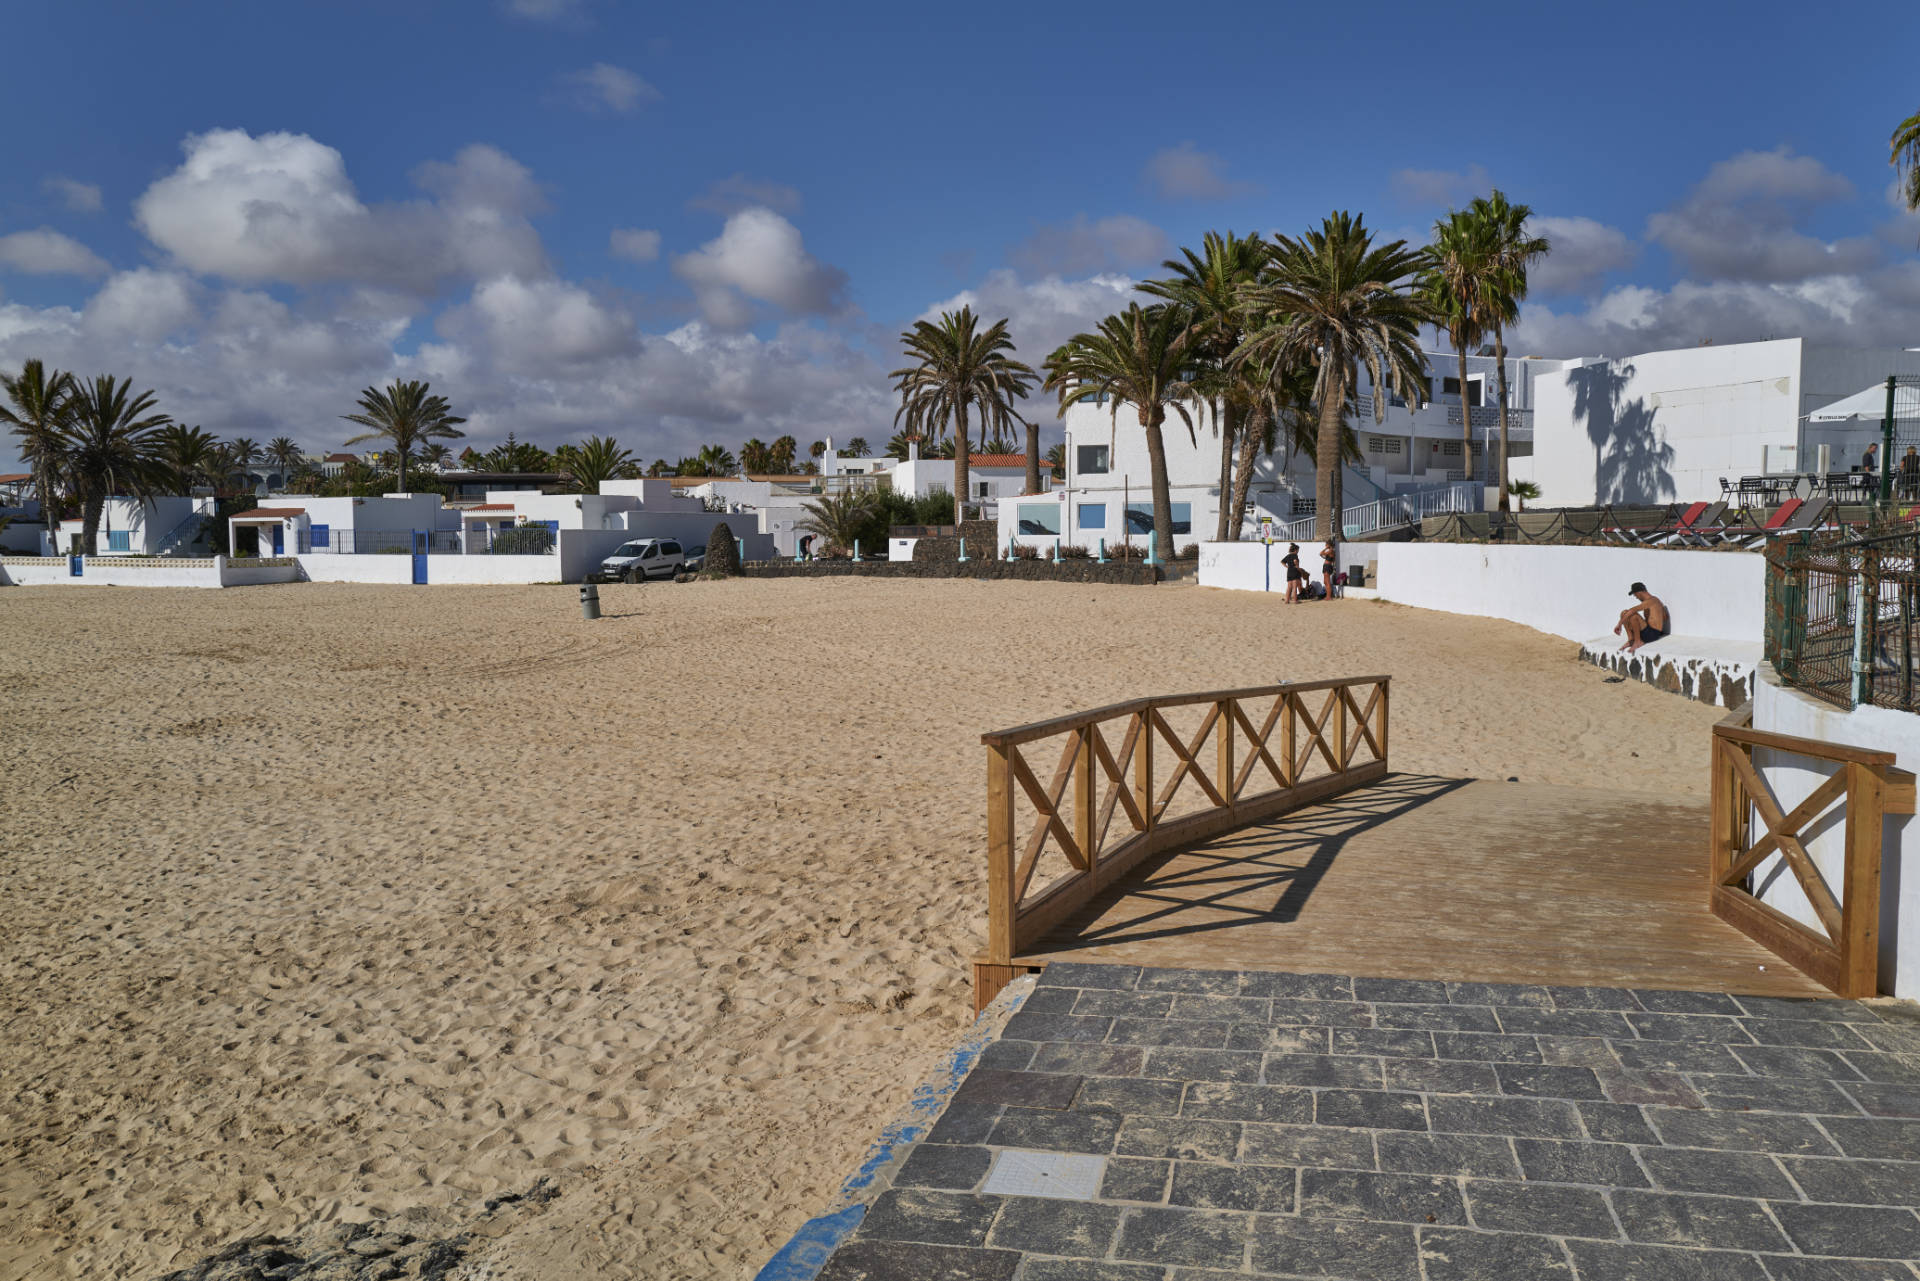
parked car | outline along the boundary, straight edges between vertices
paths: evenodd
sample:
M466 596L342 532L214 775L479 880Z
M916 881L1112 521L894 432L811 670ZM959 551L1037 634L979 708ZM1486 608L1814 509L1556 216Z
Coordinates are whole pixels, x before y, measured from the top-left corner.
M688 549L684 567L686 573L700 573L704 568L704 562L707 549L706 544L700 544Z
M638 582L653 578L671 578L679 572L687 559L679 542L671 539L641 539L624 543L602 561L593 577L601 581L617 581Z

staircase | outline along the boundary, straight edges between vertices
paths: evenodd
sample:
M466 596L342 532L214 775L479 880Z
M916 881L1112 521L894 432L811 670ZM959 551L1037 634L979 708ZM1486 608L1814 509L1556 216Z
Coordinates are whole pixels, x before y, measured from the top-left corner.
M168 532L154 548L152 554L158 556L184 555L197 538L203 523L210 518L210 513L195 510Z
M1476 482L1464 482L1414 490L1343 509L1341 538L1368 538L1395 528L1416 525L1426 516L1480 511L1484 502L1483 487ZM1292 543L1319 539L1318 516L1312 516L1284 525L1284 538Z

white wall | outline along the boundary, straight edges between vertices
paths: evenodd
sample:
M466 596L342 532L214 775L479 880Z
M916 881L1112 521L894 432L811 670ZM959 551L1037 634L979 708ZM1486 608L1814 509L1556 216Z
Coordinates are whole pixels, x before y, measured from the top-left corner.
M1754 729L1895 753L1897 767L1920 773L1920 715L1867 706L1845 711L1779 685L1769 669L1764 667L1754 695ZM1905 998L1920 998L1920 837L1913 816L1901 815L1884 819L1883 834L1879 971L1881 991ZM1757 749L1756 762L1785 809L1790 811L1829 775L1833 766L1786 754ZM1797 882L1775 856L1756 870L1761 900L1824 933ZM1803 843L1838 901L1844 862L1844 825L1830 821Z
M322 553L296 555L302 578L308 581L407 584L412 582L412 557L407 554L343 554ZM432 559L455 559L452 555Z
M1366 558L1378 560L1376 587L1382 599L1428 609L1504 619L1572 640L1585 641L1609 634L1621 611L1634 603L1626 593L1630 582L1641 581L1670 607L1675 635L1755 642L1763 640L1764 559L1759 553L1568 546L1502 546L1425 542L1366 544ZM1340 565L1359 559L1354 544L1344 544Z
M146 558L85 557L82 576L72 577L67 557L0 558L0 585L30 585L216 588L267 583L296 581L298 569L290 559L271 564L236 567L223 558Z
M1244 541L1235 543L1204 542L1200 546L1198 577L1201 586L1250 591L1278 591L1284 594L1286 587L1286 569L1280 562L1287 552L1287 545Z

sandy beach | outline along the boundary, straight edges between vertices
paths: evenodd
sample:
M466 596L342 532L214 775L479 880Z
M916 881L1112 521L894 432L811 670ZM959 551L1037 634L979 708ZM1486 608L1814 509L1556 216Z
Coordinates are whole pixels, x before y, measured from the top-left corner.
M1275 598L1200 589L826 579L601 588L606 619L582 623L574 587L390 589L308 584L223 591L0 588L0 871L0 1008L0 1279L159 1276L240 1237L424 1206L463 1212L550 1175L560 1195L486 1246L492 1278L741 1278L820 1206L970 1017L968 961L983 930L983 731L1135 696L1368 672L1393 674L1395 769L1703 795L1706 731L1719 712L1579 664L1572 644L1513 625L1356 601L1286 609Z

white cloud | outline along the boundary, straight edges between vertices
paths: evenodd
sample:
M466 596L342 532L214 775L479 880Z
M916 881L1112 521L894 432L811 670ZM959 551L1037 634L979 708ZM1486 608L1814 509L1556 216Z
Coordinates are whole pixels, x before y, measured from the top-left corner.
M1143 176L1156 193L1166 199L1206 201L1227 199L1247 194L1254 189L1252 184L1229 180L1225 175L1225 161L1217 155L1199 151L1191 141L1184 141L1177 146L1158 151L1148 160Z
M85 329L93 335L112 340L154 343L163 341L189 325L197 317L194 282L177 273L141 268L113 275L87 304L82 316Z
M535 369L548 364L577 364L635 352L640 345L632 317L622 309L598 299L580 286L553 280L527 281L505 276L476 286L469 302L443 315L438 327L443 335L460 339L470 348L478 348L497 368L518 370Z
M788 215L799 213L803 204L801 193L793 187L773 181L752 178L744 173L735 173L729 177L715 181L703 193L686 202L689 209L713 212L725 217L755 206L767 208Z
M1533 216L1527 222L1529 233L1549 239L1550 253L1529 269L1529 288L1536 294L1571 292L1585 287L1607 273L1631 266L1639 258L1640 246L1622 232L1588 217Z
M1484 167L1476 163L1471 165L1464 171L1401 169L1392 174L1390 182L1397 198L1404 203L1417 206L1460 205L1477 196L1488 194L1492 187L1490 175Z
M616 228L610 233L609 250L615 257L638 263L654 262L659 256L661 245L661 232L632 228Z
M1008 260L1027 275L1078 275L1156 265L1174 249L1171 241L1162 229L1133 215L1114 215L1090 221L1083 213L1064 223L1042 225L1008 253Z
M88 276L105 275L110 269L107 263L81 243L51 229L43 228L0 236L0 266L31 274L50 274Z
M98 212L103 206L102 191L98 185L86 183L60 175L51 175L42 181L42 189L58 197L67 209L77 212Z
M1772 151L1743 153L1715 164L1680 205L1652 216L1648 222L1648 237L1672 252L1686 271L1702 276L1764 282L1789 282L1815 275L1858 271L1878 259L1879 249L1868 236L1826 242L1799 229L1815 207L1852 198L1852 184L1813 158L1795 155L1784 147Z
M490 146L468 146L450 162L423 165L414 178L437 199L367 206L360 201L340 152L305 135L219 130L187 137L183 165L148 188L135 203L136 223L154 244L188 270L249 283L363 282L426 293L448 278L478 279L500 274L541 275L548 270L544 250L527 217L541 206L539 190L523 166Z
M1132 301L1148 301L1135 294L1135 280L1123 274L1102 274L1072 281L1053 274L1034 280L1022 279L1016 272L1004 268L991 271L977 287L962 291L927 308L919 318L933 320L942 312L970 305L986 324L1005 317L1019 358L1037 369L1048 354L1075 334L1092 330L1102 318L1122 310Z
M601 62L564 76L564 80L574 104L585 110L621 114L631 113L642 104L657 101L662 97L659 91L634 72L608 63Z
M720 236L691 253L674 257L672 270L693 288L704 318L722 329L737 329L752 321L749 299L773 304L793 314L832 314L842 310L847 277L840 269L823 264L806 250L799 230L782 216L766 208L749 208L729 217Z

